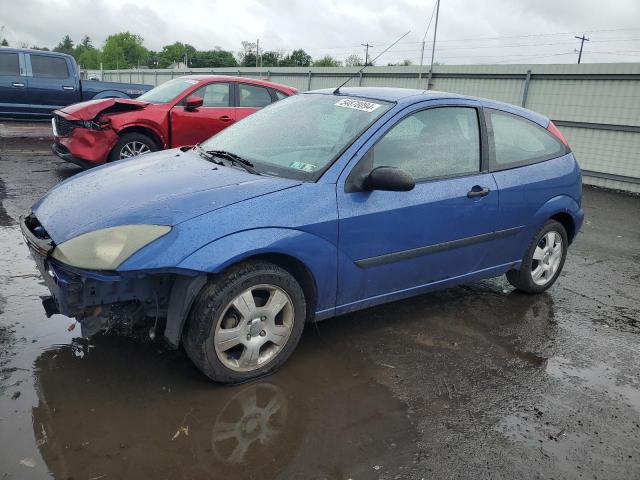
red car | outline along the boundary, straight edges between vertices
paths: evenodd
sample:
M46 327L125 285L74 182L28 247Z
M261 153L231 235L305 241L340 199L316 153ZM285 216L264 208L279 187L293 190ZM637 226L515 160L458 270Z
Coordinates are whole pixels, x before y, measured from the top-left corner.
M52 146L53 153L66 160L85 168L158 150L197 144L244 117L269 104L297 93L295 88L266 81L230 76L192 75L178 78L166 82L135 99L111 98L90 101L74 104L54 112L52 123L55 142Z

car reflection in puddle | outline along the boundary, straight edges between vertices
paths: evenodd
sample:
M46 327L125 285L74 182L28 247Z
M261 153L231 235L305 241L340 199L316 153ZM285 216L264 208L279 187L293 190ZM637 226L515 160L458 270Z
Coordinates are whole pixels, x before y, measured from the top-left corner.
M152 344L136 344L125 339L103 336L46 351L36 360L35 371L39 403L33 410L33 426L36 443L49 470L55 478L190 478L346 478L364 473L366 478L380 468L397 473L412 463L417 451L415 431L407 416L406 405L392 396L387 388L372 381L365 362L355 365L329 349L312 329L306 331L301 346L287 366L276 374L261 381L233 387L214 385L202 375L179 353L162 353Z

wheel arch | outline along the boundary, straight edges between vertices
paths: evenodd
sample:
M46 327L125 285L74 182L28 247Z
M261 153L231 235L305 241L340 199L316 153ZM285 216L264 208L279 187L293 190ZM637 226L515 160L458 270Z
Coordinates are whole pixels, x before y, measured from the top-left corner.
M154 142L159 150L165 149L166 142L160 133L151 127L135 124L137 125L129 125L117 131L118 136L122 136L128 133L139 133L150 137Z
M576 201L568 195L560 195L550 199L539 208L535 215L535 224L540 226L544 224L547 220L552 219L561 223L567 232L570 245L572 243L581 227L584 216L584 213Z

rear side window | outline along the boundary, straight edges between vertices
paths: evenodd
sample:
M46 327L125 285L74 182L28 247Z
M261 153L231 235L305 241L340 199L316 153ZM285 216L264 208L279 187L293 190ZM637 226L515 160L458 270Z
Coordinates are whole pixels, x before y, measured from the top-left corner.
M269 105L272 101L271 96L266 88L244 84L239 84L239 107L247 107L260 108Z
M476 109L465 107L439 107L420 111L405 118L393 127L373 148L373 168L381 166L391 166L403 169L413 176L415 180L422 180L453 176L457 176L477 173L480 169L480 143L478 118Z
M566 149L564 145L545 129L536 123L515 115L494 110L488 110L490 122L493 133L493 154L491 160L493 170L498 170L526 165L558 157L566 153Z
M0 75L15 76L20 75L19 61L19 57L17 53L0 53Z
M281 100L286 98L289 96L277 90L274 90L275 94L277 98L277 100Z
M30 54L33 77L46 78L68 78L69 74L65 58L37 55Z
M211 83L199 89L190 95L203 98L203 107L229 107L230 103L230 83Z

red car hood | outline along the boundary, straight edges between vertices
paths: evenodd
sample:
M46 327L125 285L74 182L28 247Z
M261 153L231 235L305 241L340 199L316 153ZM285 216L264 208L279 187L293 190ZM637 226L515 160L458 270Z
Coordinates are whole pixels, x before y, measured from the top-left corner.
M106 111L113 112L119 112L143 109L150 103L133 99L117 98L104 98L106 99L91 100L70 105L54 112L70 120L93 120L97 115Z

